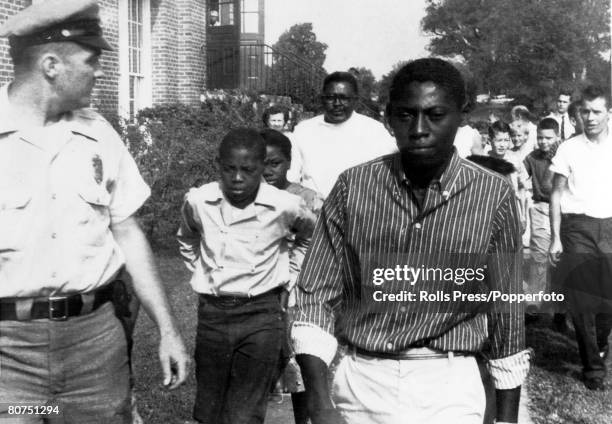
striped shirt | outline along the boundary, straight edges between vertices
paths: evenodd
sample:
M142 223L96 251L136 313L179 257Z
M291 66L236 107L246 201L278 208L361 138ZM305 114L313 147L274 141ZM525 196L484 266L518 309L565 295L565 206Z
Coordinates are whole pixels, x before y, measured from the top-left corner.
M312 337L319 329L347 343L372 352L399 352L408 348L425 346L442 351L482 352L491 360L490 368L498 388L511 388L520 385L529 367L529 352L525 351L523 309L519 303L478 301L476 295L487 297L490 293L515 294L521 291L521 240L517 206L512 187L504 177L461 158L455 153L440 178L429 185L421 209L413 202L410 184L403 171L399 154L390 155L350 169L341 174L325 203L298 281L298 321L294 324L293 337L297 353L316 354L323 338Z

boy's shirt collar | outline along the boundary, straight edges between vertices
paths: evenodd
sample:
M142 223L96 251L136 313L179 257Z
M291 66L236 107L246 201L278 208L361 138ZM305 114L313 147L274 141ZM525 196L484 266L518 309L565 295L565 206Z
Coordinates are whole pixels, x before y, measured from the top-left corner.
M253 203L271 208L275 208L278 203L278 197L276 194L279 190L272 186L264 182L261 182L255 199ZM209 203L216 203L226 199L223 193L219 182L216 182L210 186L210 190L205 190L202 192L203 200Z

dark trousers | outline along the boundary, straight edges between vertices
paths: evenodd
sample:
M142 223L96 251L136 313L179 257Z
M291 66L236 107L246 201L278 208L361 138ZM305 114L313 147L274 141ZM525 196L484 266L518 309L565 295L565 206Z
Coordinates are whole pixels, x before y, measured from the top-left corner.
M562 216L561 231L561 240L564 249L556 278L562 283L567 305L573 320L585 378L603 377L606 373L605 363L598 353L606 346L608 337L612 329L612 218L600 219L589 217L585 215L567 214Z
M264 422L267 405L267 397L277 369L284 333L284 317L280 307L278 290L252 299L238 302L225 301L223 297L216 299L210 296L200 296L195 356L197 389L194 410L194 418L202 423L213 424L252 424Z

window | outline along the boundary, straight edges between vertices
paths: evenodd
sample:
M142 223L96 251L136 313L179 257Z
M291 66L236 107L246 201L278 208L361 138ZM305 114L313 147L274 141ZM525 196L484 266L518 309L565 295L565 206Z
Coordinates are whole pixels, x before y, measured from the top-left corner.
M241 33L259 33L259 0L241 0Z
M151 78L150 15L150 7L149 0L120 0L120 72L121 76L119 92L120 102L120 113L131 120L141 108L150 106L152 102Z
M221 26L234 25L234 4L233 0L224 0L218 1L212 0L209 5L209 14L208 12L209 19L208 26Z

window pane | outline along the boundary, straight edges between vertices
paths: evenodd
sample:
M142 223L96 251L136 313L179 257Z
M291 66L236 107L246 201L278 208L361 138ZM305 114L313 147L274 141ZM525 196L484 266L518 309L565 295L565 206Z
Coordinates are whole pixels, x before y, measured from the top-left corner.
M219 5L220 11L219 10L221 25L234 25L234 3L222 3Z
M242 33L259 33L259 13L242 13Z
M243 0L243 4L242 11L245 12L257 12L258 10L258 0Z

